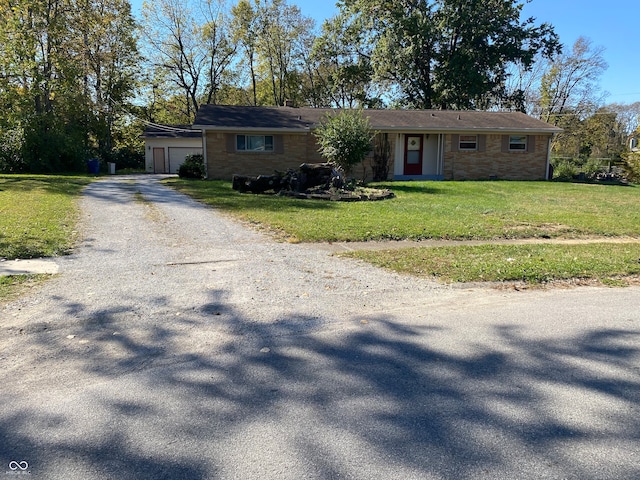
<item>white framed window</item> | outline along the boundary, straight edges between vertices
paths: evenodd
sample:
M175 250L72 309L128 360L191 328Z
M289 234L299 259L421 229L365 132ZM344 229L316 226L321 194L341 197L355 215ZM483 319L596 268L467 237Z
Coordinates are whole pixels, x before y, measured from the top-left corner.
M240 135L236 135L236 151L265 152L274 152L274 139L273 135Z
M527 135L511 135L509 138L509 151L527 151Z
M474 150L474 151L478 149L478 135L459 135L459 150Z

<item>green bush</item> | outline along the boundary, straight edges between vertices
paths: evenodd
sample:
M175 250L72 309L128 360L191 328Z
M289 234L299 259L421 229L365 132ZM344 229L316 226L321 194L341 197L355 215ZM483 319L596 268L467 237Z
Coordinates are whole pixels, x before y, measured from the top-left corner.
M554 166L553 180L562 181L572 181L574 177L578 173L577 167L574 163L568 160L559 160Z
M600 160L594 159L590 159L581 167L580 171L585 173L586 179L596 179L599 173L603 173L606 169L603 166Z
M368 118L363 114L362 110L344 110L334 115L328 115L314 132L319 146L319 151L327 160L340 166L345 172L349 172L356 165L362 162L371 151L374 134L371 129Z
M23 133L21 129L17 128L13 129L0 130L0 173L18 173L28 171L28 166L24 161L21 154L22 146L22 137Z
M627 180L633 183L640 184L640 152L631 152L623 155L623 162L622 167L624 171L625 176Z
M205 172L204 158L202 154L193 154L187 156L185 160L178 170L178 174L180 178L202 179L205 177L206 171Z
M124 170L124 169L140 171L144 171L144 164L145 160L144 153L144 149L134 148L126 146L128 147L121 147L114 150L106 161L116 163L117 170Z

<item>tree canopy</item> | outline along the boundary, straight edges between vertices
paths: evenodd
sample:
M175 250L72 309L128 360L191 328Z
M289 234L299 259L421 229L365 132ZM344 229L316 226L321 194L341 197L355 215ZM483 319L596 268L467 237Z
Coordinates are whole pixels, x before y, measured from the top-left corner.
M344 0L340 5L341 12L361 24L359 35L369 35L368 50L361 54L370 57L376 78L397 87L400 104L417 108L461 109L489 108L508 94L505 88L508 64L519 62L526 67L531 66L537 52L549 57L559 50L559 40L549 24L535 25L534 18L520 20L522 4L511 0L399 0L392 2L385 0Z
M139 60L134 22L128 0L0 0L0 99L3 105L0 123L2 130L0 154L0 169L8 171L80 170L88 157L98 155L106 157L113 154L113 129L121 116L123 105L133 97Z
M130 0L0 0L0 171L45 171L81 169L86 159L95 156L108 160L129 151L140 157L140 136L142 123L189 124L202 104L285 105L363 109L372 108L499 109L520 110L565 128L565 133L556 137L554 153L576 155L619 155L638 122L638 107L606 104L597 82L606 67L603 49L582 37L570 48L562 46L552 26L522 16L523 0L340 0L337 15L325 21L320 28L296 6L284 0L161 0L144 3L139 23L132 17Z

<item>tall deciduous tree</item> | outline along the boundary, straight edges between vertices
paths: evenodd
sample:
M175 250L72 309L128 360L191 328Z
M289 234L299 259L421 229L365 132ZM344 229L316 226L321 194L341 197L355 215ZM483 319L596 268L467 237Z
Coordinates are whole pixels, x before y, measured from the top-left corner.
M118 111L133 93L133 79L135 51L134 27L129 4L122 0L0 0L0 73L0 93L7 108L0 110L0 123L11 133L12 159L22 161L20 168L36 171L45 171L80 168L87 156L99 152L107 154L112 148L110 128Z
M202 28L202 40L203 46L208 54L205 69L205 91L204 102L211 104L217 104L226 80L231 77L231 68L238 46L229 27L230 23L224 0L207 0L202 6L202 12L205 22Z
M229 32L225 0L204 0L188 3L177 0L161 0L157 2L143 2L143 29L148 48L148 55L157 72L156 79L160 86L160 79L169 83L162 83L165 96L170 97L173 92L182 94L185 121L192 121L202 101L215 103L225 77L231 66L237 46Z
M603 54L604 48L595 47L589 39L580 37L574 44L571 50L558 55L550 61L540 83L540 91L538 108L541 119L564 129L564 131L554 137L552 148L554 152L567 156L588 157L592 150L585 138L589 136L586 130L587 124L585 120L595 113L604 98L597 85L600 77L607 67Z
M288 99L304 103L302 74L311 43L315 26L313 20L303 15L297 6L287 4L285 0L273 0L259 1L241 0L232 10L232 27L236 38L240 43L243 54L242 63L248 70L251 94L253 104L283 105Z
M126 0L76 0L71 20L76 36L72 39L71 44L77 62L82 64L83 68L82 76L85 95L93 100L95 107L93 114L93 130L97 140L101 156L108 158L113 149L113 127L122 111L122 107L129 99L135 89L140 60L137 49L137 38L133 35L136 25L131 13L130 3Z
M590 40L581 36L574 44L571 51L563 53L555 57L551 62L541 81L540 96L541 119L556 124L558 118L564 114L569 113L585 116L593 111L601 101L597 82L608 66L603 56L604 48L594 46Z
M231 29L232 29L235 41L239 43L243 52L243 62L248 66L251 86L252 105L258 105L257 90L257 51L259 28L259 18L256 10L248 0L241 0L231 9L232 19Z
M305 63L307 76L310 86L307 95L313 106L321 107L332 106L343 108L370 107L381 106L380 95L372 81L373 71L370 56L370 46L359 24L361 18L348 18L343 15L338 15L324 22L321 34L314 42L311 54Z
M144 37L149 49L146 53L155 67L161 72L168 73L162 78L168 81L163 91L173 92L172 86L178 89L183 98L184 117L190 122L194 117L199 105L198 92L201 87L205 59L202 53L195 15L190 6L178 0L163 0L151 3L145 1L142 8Z
M272 0L259 7L259 36L258 51L260 55L260 65L263 73L271 87L272 101L274 105L284 105L285 101L295 99L298 95L299 78L297 74L301 66L301 50L304 44L303 37L315 28L313 20L303 15L297 6L286 4L285 0Z
M618 129L625 137L625 144L628 137L634 133L640 127L640 102L635 102L631 104L614 103L607 105L608 109L616 114L616 121L618 125Z
M342 12L361 18L363 25L372 35L372 47L371 61L378 79L398 85L401 104L421 108L452 108L457 109L488 108L507 96L505 85L509 63L519 62L527 68L532 64L535 55L539 52L549 55L558 49L557 38L551 26L546 24L536 26L533 19L520 20L522 4L512 0L400 0L393 2L385 0L344 0L341 4Z

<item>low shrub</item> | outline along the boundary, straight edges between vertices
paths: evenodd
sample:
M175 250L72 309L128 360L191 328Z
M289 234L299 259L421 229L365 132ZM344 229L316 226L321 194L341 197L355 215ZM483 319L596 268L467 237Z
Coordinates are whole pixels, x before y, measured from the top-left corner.
M573 158L575 159L565 159L552 159L553 173L553 180L569 182L574 181L582 182L605 183L613 183L620 184L625 182L624 170L617 166L603 164L602 160L593 158L587 159Z
M623 162L622 167L625 176L628 181L633 183L640 184L640 152L631 152L623 155Z
M144 171L145 161L144 150L126 147L115 149L110 157L106 161L116 163L116 167L119 171L124 169L136 171Z
M202 154L191 154L193 155L188 155L182 165L179 166L178 173L179 177L184 178L197 179L201 179L205 178L206 170L205 172L204 158Z
M580 169L580 172L584 172L587 179L596 179L600 173L606 173L606 168L602 164L600 160L594 159L588 159Z
M561 160L554 165L553 174L553 180L562 181L572 181L575 175L577 175L577 169L576 165L572 162L567 160Z

